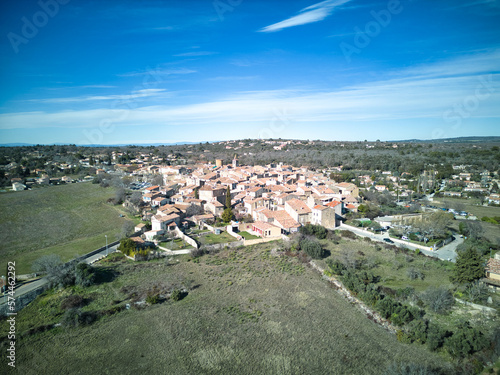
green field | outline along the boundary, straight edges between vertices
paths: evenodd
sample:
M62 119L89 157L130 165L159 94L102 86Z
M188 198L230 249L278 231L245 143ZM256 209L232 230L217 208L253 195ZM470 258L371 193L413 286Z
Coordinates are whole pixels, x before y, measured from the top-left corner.
M17 344L17 372L25 374L54 373L90 373L213 374L381 374L392 363L418 363L446 369L453 374L449 362L419 346L399 343L396 337L368 319L359 309L345 300L317 273L300 263L297 258L277 257L270 254L273 243L232 251L226 251L192 260L184 255L168 265L162 260L146 263L123 260L102 264L101 272L116 276L87 289L71 288L43 295L16 316L18 332L61 321L62 313L60 306L62 299L70 294L80 294L88 300L85 311L99 311L130 302L131 294L142 298L152 290L164 292L181 285L190 285L189 295L177 303L169 300L138 310L134 308L101 318L91 325L77 328L58 327L42 333L20 335ZM3 320L0 324L0 338L6 334L7 323ZM0 366L5 369L5 356L0 357ZM5 340L0 349L5 352Z
M248 240L259 239L260 237L253 235L246 231L242 231L242 232L237 233L245 239Z
M425 290L431 286L443 285L444 286L451 285L449 278L453 267L452 263L445 261L439 261L428 257L407 255L403 253L396 254L393 250L386 249L382 244L373 242L369 243L357 240L342 239L339 244L336 245L330 241L326 240L321 241L326 249L330 251L330 258L342 261L343 257L342 253L348 253L353 254L353 257L364 265L363 268L368 268L376 276L380 276L380 280L379 284L385 286L396 289L401 288L410 287L414 288L417 293ZM412 268L420 270L425 276L423 280L420 279L410 280L407 275L408 268ZM326 259L317 261L323 268L327 269Z
M12 193L0 194L0 224L2 240L0 247L0 269L4 269L7 261L16 261L16 273L22 274L31 272L31 263L42 255L51 254L59 254L63 260L69 260L77 255L82 255L105 245L105 234L110 242L115 240L127 218L119 218L121 206L114 207L105 201L115 194L111 188L106 189L90 183L79 183L66 185L48 187Z
M208 245L213 244L226 243L236 241L236 238L224 231L223 231L218 235L212 233L198 237L197 239L201 244Z

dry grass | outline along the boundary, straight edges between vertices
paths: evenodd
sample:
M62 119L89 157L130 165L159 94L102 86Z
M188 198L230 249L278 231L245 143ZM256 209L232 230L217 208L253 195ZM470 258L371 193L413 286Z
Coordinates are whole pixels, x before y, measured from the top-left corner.
M82 255L104 245L106 234L110 240L115 240L115 235L120 232L126 219L119 217L120 212L114 207L106 203L106 200L114 195L112 188L105 189L90 183L80 183L60 186L55 186L7 194L0 195L0 224L2 239L0 246L0 269L4 269L6 261L16 261L17 273L21 274L31 272L31 263L42 255L51 254L59 254L63 260L68 260L77 255Z
M106 267L120 275L109 281L85 290L61 291L40 298L18 315L19 331L58 321L58 306L67 293L80 293L92 300L84 310L96 311L127 300L130 286L140 294L157 284L166 289L177 283L188 283L194 287L184 299L178 302L167 301L141 310L132 309L102 318L91 326L67 330L60 328L18 339L17 370L23 374L56 373L141 373L198 374L381 374L391 362L418 363L448 367L445 361L417 346L400 344L394 336L366 318L364 314L341 297L316 273L299 262L298 258L281 258L271 255L272 243L255 247L209 255L193 260L185 256L167 266L164 260L142 264L123 261L106 263ZM6 333L7 325L0 322L0 337ZM0 364L3 368L5 360L3 355Z

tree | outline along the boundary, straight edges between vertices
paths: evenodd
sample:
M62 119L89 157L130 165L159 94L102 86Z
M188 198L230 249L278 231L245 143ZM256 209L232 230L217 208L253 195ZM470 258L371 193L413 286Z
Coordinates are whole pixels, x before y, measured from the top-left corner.
M478 252L473 248L469 248L464 251L459 253L456 259L456 263L450 280L455 283L460 284L470 283L483 277L485 273L484 262L482 258Z
M228 185L226 193L226 198L225 209L221 215L223 222L230 222L233 218L234 216L232 210L231 197L230 186Z
M191 204L186 210L186 216L189 217L196 215L200 215L204 213L204 211L202 207L200 206L195 204Z
M440 313L444 313L452 307L454 303L454 299L452 294L450 290L442 286L438 287L431 287L427 289L423 294L422 292L421 298L430 310L434 312Z
M138 206L141 204L142 200L142 195L140 192L136 191L134 192L133 192L129 199L130 203L134 205L134 206Z
M83 287L87 287L95 283L96 275L93 267L86 263L83 262L78 264L75 268L75 284Z
M487 338L478 330L470 326L469 322L465 322L454 332L452 336L446 339L444 344L449 353L454 357L465 357L483 349L487 346L488 342Z
M194 193L194 197L195 199L199 199L199 188L195 188Z
M232 207L231 198L231 194L229 185L228 184L226 195L226 199L225 208L227 209L231 209Z
M321 245L317 240L313 239L307 239L307 238L300 241L300 248L308 255L312 258L315 259L321 259L324 255L325 252Z
M223 221L223 222L227 223L231 221L233 218L233 213L231 209L229 208L230 209L225 209L222 214L221 217Z
M46 255L41 257L34 261L31 267L34 272L37 273L49 273L54 269L60 265L63 264L59 255L52 254L50 255Z

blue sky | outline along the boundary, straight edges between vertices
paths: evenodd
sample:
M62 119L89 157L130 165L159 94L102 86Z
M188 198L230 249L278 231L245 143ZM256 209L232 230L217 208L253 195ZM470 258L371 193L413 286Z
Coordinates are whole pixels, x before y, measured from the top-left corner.
M391 140L417 138L424 139L470 136L500 136L500 0L494 0L391 0L387 1L351 0L289 0L117 1L65 0L17 1L7 0L0 4L0 142L102 144L193 142L248 138L285 138L339 140Z

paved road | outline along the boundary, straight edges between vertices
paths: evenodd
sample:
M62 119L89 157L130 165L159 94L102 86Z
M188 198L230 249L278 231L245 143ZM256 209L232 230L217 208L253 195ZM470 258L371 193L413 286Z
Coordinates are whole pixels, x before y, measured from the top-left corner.
M463 238L459 238L458 236L455 236L456 239L451 243L436 251L430 251L423 248L419 246L406 241L396 240L392 239L395 245L399 247L406 247L413 250L419 249L423 253L429 256L436 257L440 259L445 260L451 259L452 262L454 262L456 258L456 247L463 242ZM362 237L368 237L375 241L386 243L383 239L389 237L388 233L377 234L373 233L361 228L357 228L345 225L341 225L338 229L343 230L348 230Z
M25 294L30 292L42 286L48 284L48 279L44 277L35 280L20 284L15 288L15 298ZM108 247L108 251L104 250L89 257L83 260L85 263L91 264L106 256L108 254L118 251L117 249L118 245ZM0 305L6 303L5 298L1 298Z

